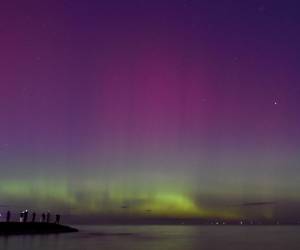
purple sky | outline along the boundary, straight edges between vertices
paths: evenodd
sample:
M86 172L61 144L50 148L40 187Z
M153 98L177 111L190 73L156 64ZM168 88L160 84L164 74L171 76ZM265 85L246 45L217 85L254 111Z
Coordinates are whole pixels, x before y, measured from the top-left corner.
M266 218L286 217L288 213L298 218L300 197L299 189L300 103L300 60L300 22L298 1L234 1L199 1L195 0L151 1L134 0L90 1L23 1L12 0L0 2L0 157L1 182L0 202L17 206L24 204L41 209L45 207L45 198L48 207L62 210L71 206L76 214L123 214L117 208L126 203L131 203L133 213L139 215L144 207L150 207L156 215L163 216L170 206L177 206L173 216L262 216ZM226 205L277 201L276 205L269 205L260 213L242 208L223 212Z

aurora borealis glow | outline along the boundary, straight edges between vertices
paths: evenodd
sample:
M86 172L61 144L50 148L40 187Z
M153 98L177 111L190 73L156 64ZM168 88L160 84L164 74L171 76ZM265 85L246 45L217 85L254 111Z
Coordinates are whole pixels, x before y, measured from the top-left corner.
M299 35L300 21L297 1L270 1L266 0L240 1L226 1L168 0L152 1L132 0L92 1L24 1L1 1L0 30L0 204L7 204L17 210L21 206L28 206L38 210L51 209L78 216L92 215L191 218L219 217L224 218L300 218L300 177L299 158L300 134ZM267 206L242 206L250 202L277 202Z

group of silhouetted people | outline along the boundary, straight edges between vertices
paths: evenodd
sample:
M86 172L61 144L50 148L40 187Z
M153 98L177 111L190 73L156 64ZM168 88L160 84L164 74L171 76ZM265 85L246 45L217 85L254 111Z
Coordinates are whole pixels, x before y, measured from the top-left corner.
M27 210L20 212L19 221L22 223L27 223L28 221L28 217L29 213L28 210ZM50 223L51 216L50 212L45 213L47 214L43 213L42 213L41 217L40 222L45 223ZM6 222L10 222L11 218L11 212L9 211L7 211L6 220ZM58 214L56 214L55 217L55 223L58 224L60 223L60 218L62 217ZM32 214L31 223L35 223L36 221L36 214L34 211Z

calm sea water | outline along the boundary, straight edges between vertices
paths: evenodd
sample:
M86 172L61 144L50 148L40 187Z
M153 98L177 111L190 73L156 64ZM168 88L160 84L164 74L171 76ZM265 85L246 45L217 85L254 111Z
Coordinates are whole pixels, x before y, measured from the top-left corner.
M295 250L300 250L300 227L292 226L243 226L143 226L79 226L80 233L40 236L18 236L0 237L0 249L7 250L101 250L118 250L122 249L127 250L151 250L149 249L165 250L169 249L176 250L182 249L213 250L217 249L224 250Z

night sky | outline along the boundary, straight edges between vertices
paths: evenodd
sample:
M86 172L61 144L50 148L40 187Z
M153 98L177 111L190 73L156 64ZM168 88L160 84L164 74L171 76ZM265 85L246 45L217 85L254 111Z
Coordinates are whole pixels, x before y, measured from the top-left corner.
M49 210L77 216L111 216L193 218L259 218L272 219L285 218L300 219L300 70L300 1L252 0L127 0L96 1L62 0L25 1L21 0L1 0L0 7L0 205L1 212L8 206L15 212L26 207L38 211Z

